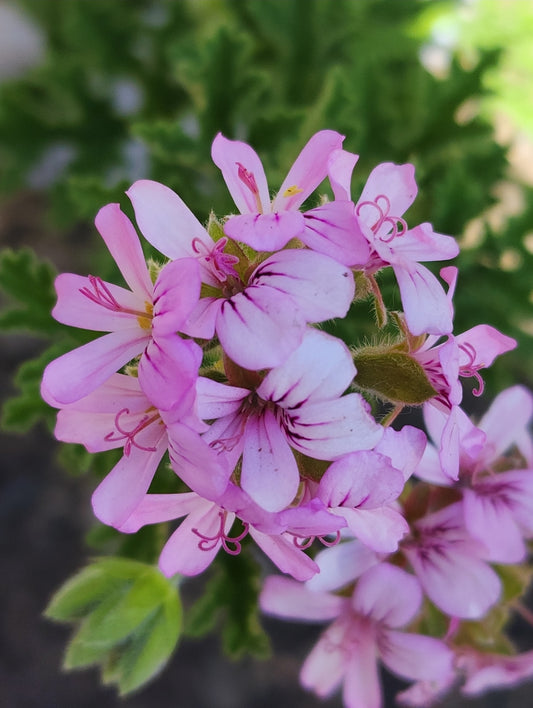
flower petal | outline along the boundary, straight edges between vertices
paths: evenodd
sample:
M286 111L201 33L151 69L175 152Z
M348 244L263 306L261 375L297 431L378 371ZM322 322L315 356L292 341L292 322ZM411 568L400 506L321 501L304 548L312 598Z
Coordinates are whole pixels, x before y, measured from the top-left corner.
M379 559L376 553L356 539L345 542L342 542L335 546L319 551L314 560L321 571L308 581L305 585L314 591L330 591L340 589L352 582L370 567L378 563Z
M452 669L453 652L441 641L432 637L388 630L378 638L378 645L383 662L389 670L403 678L414 680L427 680L438 681L447 677Z
M262 263L253 273L249 283L270 288L290 297L307 322L319 322L332 318L345 316L352 302L355 289L351 271L328 256L301 249L287 249L271 256Z
M370 246L355 216L354 204L350 201L335 201L326 203L304 213L304 221L305 229L299 238L312 250L326 255L345 265L353 266L366 264L370 255Z
M328 174L335 200L346 201L351 201L351 181L353 170L360 156L342 149L331 151L328 161Z
M301 407L303 403L325 401L341 395L350 384L355 374L355 369L349 350L343 342L315 329L308 329L300 346L279 366L269 372L257 390L258 395L265 400L270 400L288 409Z
M138 317L146 312L144 299L124 288L100 280L92 281L87 277L66 273L58 275L55 281L55 287L58 297L57 302L52 311L52 316L59 322L68 325L95 331L112 331L131 328L138 324ZM116 306L108 307L90 298L91 293L97 296L96 288L100 292L107 291L106 296L115 301ZM148 302L152 302L150 294ZM89 296L83 293L87 292Z
M315 622L326 621L336 618L346 605L346 599L329 593L310 591L306 585L291 579L279 576L268 576L264 581L259 600L260 607L263 612L282 618Z
M41 394L45 401L56 407L76 401L90 393L103 383L114 373L143 350L147 337L139 327L109 333L65 354L52 362L45 369L41 386Z
M281 211L296 210L328 175L328 162L331 152L342 147L344 136L334 131L328 130L322 130L313 135L304 147L293 164L281 186L279 191L273 202L272 211Z
M266 409L261 416L252 416L247 420L245 429L241 479L242 489L260 506L268 511L280 511L292 502L298 489L299 481L299 474L296 462L279 424L271 410Z
M216 321L216 330L225 353L235 362L246 369L255 370L276 366L282 363L287 357L301 342L305 329L305 321L297 307L287 307L287 297L271 288L256 286L248 286L245 290L222 302Z
M380 563L369 568L358 579L352 600L352 605L355 611L379 624L389 627L399 627L403 626L412 620L419 610L422 602L422 592L417 578L398 567L387 563ZM395 592L390 592L393 587Z
M434 275L426 268L420 264L414 263L407 268L397 264L392 264L399 287L407 324L410 332L415 335L427 333L432 334L447 334L452 332L453 326L453 314L451 305L442 286Z
M154 452L149 452L133 446L129 455L124 455L113 469L98 486L92 496L92 503L94 514L101 522L118 528L127 520L137 506L141 502L151 483L160 461L167 448L166 436L163 435Z
M224 223L224 232L229 238L246 244L260 252L281 250L291 239L300 237L304 229L304 216L299 212L276 212L263 214L255 213L232 216Z
M199 268L197 261L192 259L180 259L166 264L159 274L154 287L153 314L153 326L154 336L167 335L177 332L199 302L201 284Z
M131 290L150 302L153 289L146 262L136 230L130 220L121 210L119 204L108 204L99 211L95 219L95 224Z
M212 143L211 155L214 163L221 170L223 178L234 201L241 214L256 213L261 212L266 213L270 212L270 200L267 182L261 160L251 146L243 142L226 138L219 132Z
M135 212L136 220L143 234L148 241L163 254L172 259L194 257L198 255L193 248L193 241L196 239L203 243L207 250L211 251L214 244L208 233L177 194L167 187L159 183L149 180L138 180L127 191Z
M258 531L251 526L249 532L256 543L262 550L279 569L281 571L290 575L298 581L306 581L312 577L317 573L318 569L314 561L301 550L295 546L293 542L281 535L268 535Z

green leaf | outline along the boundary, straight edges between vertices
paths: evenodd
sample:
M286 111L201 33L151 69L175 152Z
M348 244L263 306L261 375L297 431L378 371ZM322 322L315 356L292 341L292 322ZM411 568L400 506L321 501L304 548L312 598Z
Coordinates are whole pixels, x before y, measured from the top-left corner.
M51 335L60 327L52 318L50 314L56 300L56 296L53 285L55 276L55 271L49 263L40 261L31 249L24 249L17 251L6 249L0 253L0 288L17 304L6 308L0 315L0 329L9 330L27 330L41 334Z
M97 560L70 579L55 594L45 612L46 617L56 620L76 623L77 630L68 645L64 659L64 668L68 670L100 664L104 683L116 683L122 696L142 686L164 667L177 643L181 628L181 601L174 585L154 567L137 561L116 557Z
M20 432L25 432L39 419L44 418L51 428L57 412L45 403L40 394L40 385L44 368L50 361L63 352L62 348L53 345L37 358L24 362L19 368L15 376L15 382L21 393L4 402L0 424L6 430Z

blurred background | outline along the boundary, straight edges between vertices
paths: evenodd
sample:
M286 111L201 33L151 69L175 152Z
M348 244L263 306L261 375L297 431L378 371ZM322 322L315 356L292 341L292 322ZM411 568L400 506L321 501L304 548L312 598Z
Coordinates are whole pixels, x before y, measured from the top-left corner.
M341 705L338 696L322 704L297 686L298 669L319 629L263 620L272 642L273 657L264 661L247 658L234 662L222 657L217 636L184 640L161 677L141 692L121 701L113 688L100 687L97 670L61 674L60 665L70 629L41 619L42 610L57 587L97 553L122 553L150 559L152 539L143 537L135 552L91 519L90 496L98 478L110 465L71 445L59 450L51 435L55 415L38 397L38 383L45 363L83 340L83 334L63 331L48 315L54 301L52 284L55 271L94 272L111 279L117 274L92 224L99 207L116 200L132 215L124 191L136 178L153 178L174 188L203 222L212 209L221 216L233 210L224 183L210 159L211 141L217 132L251 143L263 159L271 187L278 185L309 136L326 127L346 134L345 148L360 155L352 188L354 196L378 162L414 163L420 194L408 214L409 224L431 221L436 231L456 236L461 246L455 320L457 333L483 321L518 339L520 348L499 360L487 374L483 404L466 395L466 407L479 413L502 388L518 382L533 386L533 4L527 0L8 0L0 2L0 234L2 449L0 540L2 555L0 705L12 708L114 707L137 708L212 708ZM467 700L453 694L443 707L524 707L531 704L532 686ZM357 311L335 332L350 344L360 342L372 327L367 313ZM509 630L520 649L533 649L533 634L516 621ZM387 707L401 683L386 676ZM394 306L393 280L380 281ZM199 587L193 582L183 592L192 600Z

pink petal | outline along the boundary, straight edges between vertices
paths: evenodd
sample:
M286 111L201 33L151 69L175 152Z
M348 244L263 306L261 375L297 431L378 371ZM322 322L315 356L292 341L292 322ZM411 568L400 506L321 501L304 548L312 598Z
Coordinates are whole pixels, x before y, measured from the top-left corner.
M121 287L103 281L101 286L106 288L111 296L122 310L110 309L92 300L81 292L86 290L93 294L94 289L89 278L65 272L57 277L55 283L58 299L52 311L52 316L61 323L94 331L112 331L134 327L138 322L138 315L146 312L145 299Z
M395 238L391 243L391 249L399 258L411 261L433 261L448 260L456 257L459 252L459 246L453 237L434 232L430 223L423 223L404 233L399 237Z
M352 600L353 609L362 615L388 627L400 627L410 622L419 611L422 601L422 592L417 578L398 567L387 563L381 563L371 567L362 574L357 583ZM390 592L393 587L395 592Z
M76 401L90 393L103 383L115 372L141 352L145 344L147 337L140 328L134 328L110 333L96 339L52 361L45 369L41 386L41 394L44 400L55 406Z
M271 288L250 285L246 290L222 302L216 323L217 333L225 353L235 362L246 369L255 370L280 365L300 343L305 330L305 321L296 307L287 307L287 297Z
M206 502L194 492L175 494L146 494L142 500L125 522L120 525L119 530L124 533L134 533L145 525L172 521L189 514L198 509L205 509Z
M346 455L331 464L322 477L318 490L318 496L328 507L360 507L371 509L382 506L387 503L396 499L402 491L404 484L403 476L400 471L392 467L388 458L371 451L358 451Z
M342 643L345 635L345 622L340 618L331 625L321 637L305 661L300 673L300 681L304 688L314 691L319 697L324 698L330 696L340 685L347 672L349 661L346 650ZM353 703L347 703L348 708L354 708L361 704ZM365 672L368 677L369 667L365 665ZM379 703L374 707L379 708Z
M424 680L439 681L447 677L452 670L453 653L443 642L431 637L388 630L378 638L378 645L383 662L389 670L403 678L411 680Z
M153 330L155 336L172 334L177 332L199 302L201 284L198 264L196 260L190 259L180 259L166 264L159 274L154 287L153 314Z
M192 337L204 339L211 339L215 333L216 320L224 300L220 298L208 297L202 297L186 321L181 326L181 331L186 334Z
M341 148L345 137L334 131L324 130L313 135L298 156L282 184L278 193L273 202L272 211L281 211L296 210L328 175L328 162L331 152Z
M127 192L135 211L136 220L143 234L148 241L163 254L172 259L176 259L197 256L193 248L193 240L198 239L210 252L214 244L207 232L177 194L167 187L151 180L139 180L133 184Z
M206 539L214 539L220 531L221 520L220 515L221 511L217 505L207 502L203 509L199 508L188 515L169 539L164 547L159 559L159 568L166 577L171 577L177 573L187 576L193 576L201 573L209 566L220 549L222 543L221 539L211 542ZM228 534L234 519L234 514L228 514L224 523L224 530Z
M266 409L261 416L248 418L245 429L241 479L242 489L260 506L268 511L280 511L292 502L298 489L299 481L299 474L296 462L281 428L272 411Z
M340 589L352 582L370 567L378 563L379 559L376 553L363 544L356 540L351 540L323 550L319 551L314 559L321 570L305 584L313 591L330 591Z
M299 212L275 212L263 214L255 213L232 216L224 223L224 232L230 238L248 245L257 251L275 251L284 247L291 239L300 237L304 229L304 216Z
M524 560L526 553L526 546L512 514L512 507L504 486L500 492L498 488L499 476L494 478L496 484L491 484L491 480L487 480L487 484L480 483L483 489L464 489L463 498L465 514L465 525L470 534L481 542L488 549L488 553L484 555L487 560L498 563L519 563ZM490 487L494 487L491 494Z
M95 224L131 290L150 302L153 289L146 262L137 233L133 225L126 215L121 210L119 204L110 204L101 208L95 219Z
M259 601L262 612L282 618L315 622L331 620L338 616L347 602L345 598L323 592L315 592L310 590L304 585L291 579L279 576L268 576L264 582Z
M513 386L500 393L494 400L490 408L479 423L479 428L485 432L487 437L487 447L483 458L488 465L495 460L502 454L514 443L521 439L533 415L533 397L527 389L521 386Z
M377 553L392 553L396 551L400 541L409 531L409 525L400 513L392 507L384 506L379 508L368 509L358 508L353 509L342 507L336 508L336 513L341 514L346 521L351 532L364 544Z
M343 393L351 382L355 374L355 369L349 350L343 342L315 329L307 329L302 344L279 366L269 372L257 390L258 395L265 400L270 400L288 409L299 407L305 402L317 402L335 398Z
M345 265L351 266L367 264L370 254L370 246L355 216L354 204L350 201L337 201L326 203L304 213L305 229L299 238L312 250L326 255Z
M415 335L427 333L432 334L447 334L452 332L453 326L451 306L442 286L434 275L426 268L419 264L413 264L408 268L393 264L393 267L400 291L402 302L409 331Z
M256 213L261 212L266 213L270 212L270 198L265 173L260 159L252 147L243 142L231 140L218 133L213 142L211 153L213 161L221 171L229 191L235 203L241 214Z
M359 156L342 149L331 151L328 161L328 173L335 200L346 201L351 201L351 181L353 170L359 158Z
M169 451L172 468L179 477L195 492L206 499L213 500L218 499L226 489L233 467L229 467L225 458L221 456L196 432L185 425L178 423L168 425Z
M217 419L237 412L241 406L244 398L250 395L250 390L238 387L226 385L204 377L199 377L196 384L196 388L198 395L198 410L200 417L206 420Z
M363 639L352 647L350 659L347 663L343 691L343 701L345 708L382 708L382 693L379 678L375 644L373 640Z
M287 433L291 445L305 454L316 459L334 460L341 456L354 451L371 449L377 444L383 433L383 427L378 424L367 411L366 403L359 394L352 393L335 400L303 405L296 413L291 413Z
M391 427L385 428L383 435L376 447L375 451L389 458L393 467L402 472L404 481L407 481L414 471L422 458L427 442L426 436L422 430L406 424L401 430L397 431Z
M185 411L191 404L195 396L195 386L199 368L202 360L202 352L200 346L191 340L183 340L177 334L150 340L139 363L138 371L140 384L145 394L152 404L163 411L179 406Z
M250 280L250 284L271 288L288 296L302 314L307 322L319 322L332 318L345 316L352 302L355 290L351 271L327 256L310 251L298 249L288 249L268 257L254 272Z
M268 535L258 531L251 526L249 532L256 543L278 568L281 572L289 574L298 581L306 581L315 575L318 569L314 561L301 550L296 547L292 541L280 535Z
M133 446L129 456L124 455L113 469L98 486L92 497L92 503L94 514L101 522L118 528L128 519L136 507L142 500L148 489L161 459L167 448L166 437L163 436L155 451L151 453Z
M480 368L488 367L492 364L496 357L517 347L517 341L507 336L490 326L481 324L474 327L456 337L456 341L459 347L460 353L460 366L482 367Z
M479 619L498 601L501 588L499 578L491 567L472 554L461 550L454 545L429 555L419 556L416 552L406 549L406 554L426 593L435 605L448 615L468 619Z

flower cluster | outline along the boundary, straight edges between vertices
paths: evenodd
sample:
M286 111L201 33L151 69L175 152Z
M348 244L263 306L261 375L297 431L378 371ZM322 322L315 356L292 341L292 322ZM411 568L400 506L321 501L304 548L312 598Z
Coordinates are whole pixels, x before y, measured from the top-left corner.
M302 668L301 683L324 697L342 685L347 708L376 708L381 704L377 659L402 678L417 682L400 696L406 705L427 705L461 679L468 694L533 674L533 658L486 653L466 631L474 619L482 622L503 595L500 569L523 562L533 533L533 445L527 428L533 412L533 396L520 386L503 392L477 424L462 411L462 377L476 379L476 396L484 390L480 371L517 343L486 324L453 335L453 297L458 269L449 265L440 271L442 282L420 262L449 260L459 253L455 239L435 232L429 223L409 227L404 215L418 193L412 165L381 164L372 171L357 201L352 200L350 183L357 156L342 149L342 135L327 129L311 137L272 200L260 158L249 145L217 135L211 152L239 212L203 226L173 190L153 181L139 180L127 191L142 236L161 254L161 263L146 262L135 227L116 203L102 207L95 222L128 287L108 283L96 276L60 275L56 282L58 300L53 315L60 323L106 333L53 361L44 371L42 397L59 410L55 434L60 441L81 443L91 452L122 448L122 458L96 488L92 500L96 518L128 534L146 525L182 519L162 549L159 562L163 574L190 576L204 572L220 550L234 556L251 539L286 576L267 577L259 601L264 612L301 621L332 621ZM379 326L374 344L351 348L318 325L345 316L354 302L373 299ZM375 274L390 266L398 284L403 312L388 312ZM176 492L164 494L149 491L163 459L176 475ZM404 406L422 406L428 435L411 425L391 426ZM328 178L334 199L312 206L307 199ZM390 412L379 420L368 400L391 403Z

